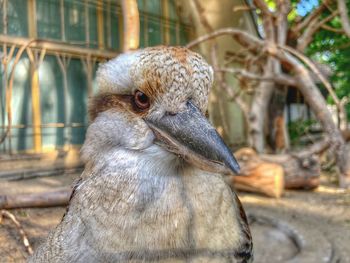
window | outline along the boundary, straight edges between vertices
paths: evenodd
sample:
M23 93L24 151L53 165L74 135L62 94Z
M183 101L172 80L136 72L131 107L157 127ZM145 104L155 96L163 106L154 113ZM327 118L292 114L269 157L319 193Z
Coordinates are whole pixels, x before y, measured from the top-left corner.
M188 40L191 28L180 22L180 21L175 2L174 0L138 0L138 5L140 13L140 47L152 46L161 44L174 45L184 45Z
M96 48L98 40L97 25L97 8L95 3L87 0L36 0L37 33L39 38L59 40L73 44L92 48Z
M36 0L37 25L37 33L39 38L44 38L62 40L61 19L61 6L59 0Z
M27 4L27 0L15 0L7 1L9 0L4 0L0 2L0 10L1 16L0 31L4 34L15 36L19 36L23 37L28 36L28 16L27 12L28 8ZM3 23L7 20L7 24Z
M107 49L114 50L120 50L120 42L121 40L120 35L122 31L123 30L120 30L122 15L122 11L120 6L116 4L116 1L112 0L105 0L103 7L104 21L104 38L105 46Z

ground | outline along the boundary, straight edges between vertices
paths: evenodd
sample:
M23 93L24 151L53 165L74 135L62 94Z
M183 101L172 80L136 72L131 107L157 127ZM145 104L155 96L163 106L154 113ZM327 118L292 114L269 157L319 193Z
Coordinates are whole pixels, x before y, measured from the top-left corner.
M240 193L240 198L250 219L254 242L255 262L266 262L270 263L279 262L350 262L350 191L340 190L323 179L323 184L317 189L313 191L287 191L281 199L274 199L254 194ZM50 230L54 228L60 221L65 210L64 206L57 208L17 209L12 211L21 223L34 249L44 240ZM78 175L73 174L7 182L0 182L0 194L10 194L30 192L37 192L60 188L71 184ZM4 219L0 225L0 262L25 262L27 254L16 228L8 219Z

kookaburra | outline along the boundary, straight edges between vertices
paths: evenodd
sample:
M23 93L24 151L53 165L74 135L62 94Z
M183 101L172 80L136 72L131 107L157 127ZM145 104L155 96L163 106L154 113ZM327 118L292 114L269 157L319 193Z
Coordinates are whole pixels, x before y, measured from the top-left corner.
M225 182L224 174L238 172L239 167L231 152L216 131L205 118L208 102L208 94L213 82L213 70L201 56L185 48L161 46L144 49L122 54L99 67L97 74L99 92L90 100L89 111L91 121L82 150L82 159L85 163L85 170L76 184L67 210L61 222L31 258L30 262L212 262L250 262L252 258L252 240L244 212L236 195Z

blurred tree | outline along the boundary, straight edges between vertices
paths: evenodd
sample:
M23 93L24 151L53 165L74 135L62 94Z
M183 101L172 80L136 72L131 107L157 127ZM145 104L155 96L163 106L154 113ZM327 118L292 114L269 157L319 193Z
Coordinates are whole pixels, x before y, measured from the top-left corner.
M345 142L341 134L341 129L347 129L347 120L344 108L347 99L340 99L319 65L308 56L312 46L317 40L324 41L318 34L324 31L336 32L342 34L346 43L350 36L350 25L347 6L344 0L324 0L321 4L316 0L303 0L299 2L287 0L253 0L250 5L238 6L233 7L233 12L254 11L257 18L260 38L236 28L225 28L214 31L206 18L206 11L198 0L193 0L197 9L200 20L209 33L188 44L189 48L205 41L211 40L211 58L218 84L240 106L247 122L249 143L258 153L263 153L266 148L266 133L273 135L273 139L281 150L288 149L287 132L283 118L283 112L287 90L291 87L297 88L301 93L322 127L327 138L315 147L310 147L308 155L319 153L328 147L335 156L340 173L339 182L343 187L350 187L350 154L346 148ZM223 65L218 62L216 54L217 45L214 39L222 35L230 35L241 45L241 49L227 55L227 60ZM335 123L320 90L319 85L326 89L337 108L339 123L339 128ZM229 86L225 74L231 74L237 77L241 85L238 90ZM332 58L332 52L328 52L329 61L338 59L335 52ZM243 96L251 96L251 104L245 101ZM266 130L266 124L270 118L271 125Z
M313 40L308 48L307 47L306 53L315 60L329 65L332 70L331 80L335 88L335 92L340 99L350 99L350 48L349 38L345 34L339 17L336 17L316 33ZM347 117L350 118L350 103L346 104ZM347 10L350 10L350 1L346 1ZM324 17L329 14L329 10L326 10L322 15ZM334 103L334 100L330 97L327 98L330 103Z

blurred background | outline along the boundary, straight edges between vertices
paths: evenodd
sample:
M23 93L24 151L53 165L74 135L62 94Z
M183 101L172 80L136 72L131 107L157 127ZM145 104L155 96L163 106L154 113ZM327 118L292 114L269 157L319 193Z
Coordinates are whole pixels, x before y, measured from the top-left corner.
M349 16L350 0L302 0L298 1L278 0L11 0L0 0L0 54L1 58L0 91L0 206L3 220L0 226L0 262L22 262L30 252L25 239L35 248L60 219L70 196L70 186L84 168L79 156L89 121L87 113L88 98L97 92L96 71L99 65L125 51L156 45L186 46L202 54L213 66L215 73L215 83L209 99L209 118L241 163L243 175L227 180L238 190L249 215L256 247L256 262L350 262L350 252L346 245L350 243L350 151L349 147L350 129L348 122L350 115L350 29ZM25 235L18 233L18 229L24 229Z

